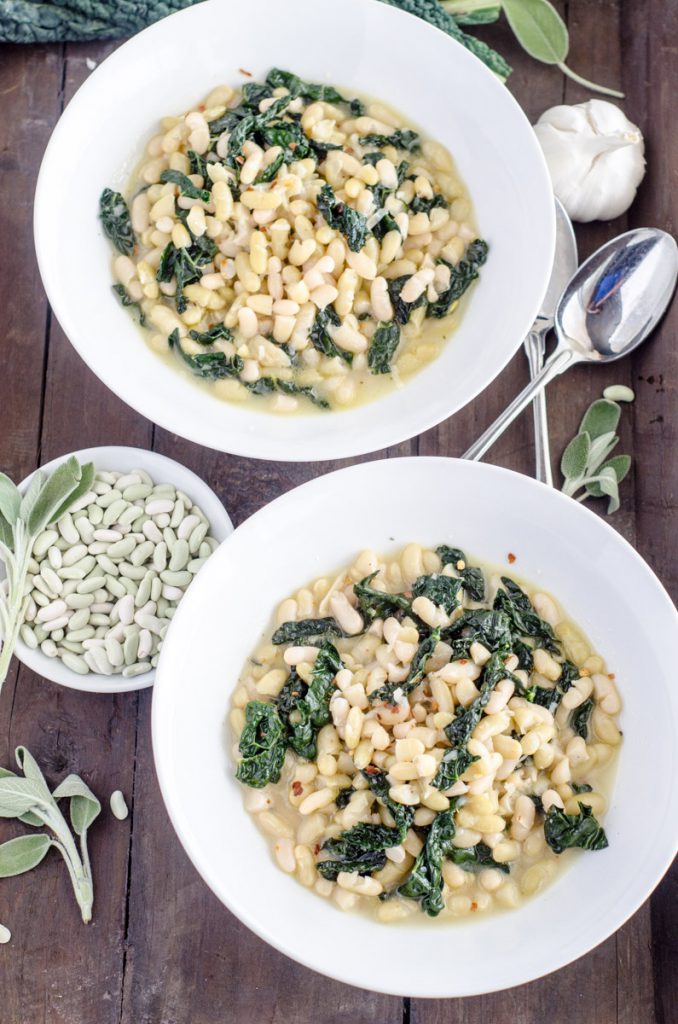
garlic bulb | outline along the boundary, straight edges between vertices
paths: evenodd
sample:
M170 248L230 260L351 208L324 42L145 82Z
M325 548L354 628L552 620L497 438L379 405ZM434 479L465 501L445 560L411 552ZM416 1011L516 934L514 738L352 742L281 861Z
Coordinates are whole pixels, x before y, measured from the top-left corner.
M572 106L562 105L551 108L542 114L534 129L545 156L552 180L555 194L574 221L608 220L623 214L630 206L645 172L644 147L643 137L638 127L631 123L618 107L606 101L594 99Z

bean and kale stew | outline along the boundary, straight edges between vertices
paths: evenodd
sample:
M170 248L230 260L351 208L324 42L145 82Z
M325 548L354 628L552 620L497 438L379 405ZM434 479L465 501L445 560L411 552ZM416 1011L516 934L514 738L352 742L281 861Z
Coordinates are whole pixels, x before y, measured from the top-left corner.
M550 596L470 563L462 550L444 545L430 551L412 543L394 557L382 558L367 550L334 579L319 578L280 605L273 634L247 663L234 697L230 721L237 738L237 777L245 786L245 805L269 838L279 867L343 909L371 909L382 922L400 919L419 911L431 916L459 917L496 908L513 908L546 885L573 848L597 852L609 845L602 823L612 763L622 738L615 719L622 707L612 674Z
M206 382L217 395L235 401L265 396L267 408L279 412L337 408L378 396L435 357L456 324L458 302L478 275L489 249L472 227L470 202L447 151L438 143L423 138L385 105L347 97L331 86L307 83L288 71L273 69L263 83L249 81L238 90L220 85L199 106L182 116L164 118L128 190L129 200L107 187L100 198L101 226L118 253L112 265L119 299L148 331L150 345Z

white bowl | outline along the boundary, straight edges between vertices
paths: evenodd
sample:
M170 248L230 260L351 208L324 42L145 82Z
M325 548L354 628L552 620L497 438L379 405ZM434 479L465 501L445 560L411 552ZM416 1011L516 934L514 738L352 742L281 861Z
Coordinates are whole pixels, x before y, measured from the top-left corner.
M554 244L554 208L552 190L542 152L522 110L492 72L468 51L425 22L375 0L249 0L246 14L236 15L234 5L215 0L183 10L140 33L107 58L77 92L58 123L43 159L35 198L35 241L40 270L50 303L66 335L95 374L125 402L166 429L201 444L240 455L276 460L305 461L347 457L384 448L425 431L465 405L493 380L516 351L536 315L550 274ZM103 187L124 187L160 117L187 109L218 84L243 82L239 67L263 77L273 65L290 69L308 79L333 83L386 100L450 149L473 198L480 234L490 242L490 255L458 329L436 360L398 389L377 401L348 410L286 418L265 413L253 401L239 405L219 400L153 353L111 290L112 248L98 221L98 200Z
M153 745L162 794L180 840L202 877L229 909L262 938L297 961L344 982L388 993L425 997L468 996L521 984L569 963L608 937L642 904L670 864L678 845L677 755L678 707L675 667L678 662L678 616L662 586L642 559L608 524L563 494L516 473L480 463L423 457L364 463L314 480L277 499L238 528L204 568L179 609L161 655L153 701ZM542 893L515 910L451 924L421 920L384 925L360 915L344 913L284 873L273 863L268 843L244 809L224 722L243 663L259 641L277 602L311 579L347 563L361 547L391 551L414 539L428 544L451 543L490 563L506 564L508 551L518 556L512 571L549 589L586 633L617 677L624 704L622 723L624 738L610 807L603 820L611 844L604 852L573 854L570 866ZM201 680L187 700L186 678ZM186 758L185 752L200 750L199 758Z
M202 509L210 523L209 534L219 541L225 540L234 529L229 516L220 500L204 481L183 465L163 455L150 451L129 447L107 446L90 448L62 455L39 468L49 473L73 454L81 464L93 462L96 470L126 472L139 468L148 472L155 484L170 483L186 493ZM33 650L19 639L14 652L23 664L41 676L63 686L88 692L107 693L126 692L152 686L156 673L155 669L130 679L118 674L109 676L93 673L81 675L67 668L59 658L49 658L38 648ZM19 486L21 493L25 490L34 474L30 474Z

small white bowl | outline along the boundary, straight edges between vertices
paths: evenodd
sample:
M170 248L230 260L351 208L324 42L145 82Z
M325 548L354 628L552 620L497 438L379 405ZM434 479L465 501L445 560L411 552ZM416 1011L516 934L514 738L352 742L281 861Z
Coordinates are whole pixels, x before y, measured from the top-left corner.
M81 464L93 462L96 470L126 472L139 468L148 472L155 484L168 483L185 492L202 509L210 523L209 534L219 541L225 540L233 531L233 526L226 510L216 494L193 472L174 460L152 451L128 447L108 446L86 449L62 455L39 468L49 473L73 454ZM108 676L93 673L81 675L67 668L59 658L48 658L39 648L31 649L19 639L14 652L23 664L41 676L61 685L86 692L107 693L127 692L152 686L155 678L155 670L128 679L119 674ZM18 487L23 494L34 474L30 474Z
M528 120L506 87L469 51L423 20L375 0L248 0L246 16L237 14L233 4L215 0L187 8L144 30L115 51L83 84L60 117L42 162L35 198L35 244L40 271L49 301L66 335L95 374L126 403L166 429L205 446L244 456L281 461L339 459L385 448L429 429L467 404L495 378L517 350L536 315L550 275L555 235L553 192L544 158ZM103 187L124 188L160 118L189 109L217 85L244 83L239 67L260 79L274 66L290 69L303 77L384 99L450 150L473 201L479 233L490 243L490 256L467 303L460 325L433 362L381 399L348 409L286 417L265 412L256 402L223 402L152 351L112 291L112 248L98 221L98 200Z
M469 996L522 984L565 965L606 939L643 903L670 864L678 845L678 685L678 615L661 584L635 551L605 521L557 491L519 474L481 463L421 457L368 462L318 478L282 496L242 524L210 559L178 610L161 655L153 698L153 748L161 789L175 829L199 873L229 909L261 937L292 958L344 982L388 993L421 997ZM361 548L392 551L411 541L458 546L490 564L502 565L552 592L616 674L623 703L623 738L609 807L603 819L610 845L605 851L573 855L553 883L517 909L447 924L422 918L382 924L361 914L345 913L280 870L271 855L269 844L243 806L243 789L235 779L226 719L237 680L279 601L310 580L349 563ZM186 678L201 680L187 698ZM517 556L513 570L506 564L509 551ZM186 751L198 751L200 758L185 758Z

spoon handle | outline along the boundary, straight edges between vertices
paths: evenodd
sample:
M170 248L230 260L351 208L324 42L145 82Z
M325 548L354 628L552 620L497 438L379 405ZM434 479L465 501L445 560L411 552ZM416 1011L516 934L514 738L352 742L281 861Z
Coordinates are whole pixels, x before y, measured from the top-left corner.
M461 457L471 460L479 460L513 421L527 406L537 393L551 380L565 370L575 357L573 352L568 349L557 349L545 363L542 369L494 422Z
M532 403L533 408L535 456L535 473L536 479L548 485L553 487L553 479L550 455L549 433L545 391L543 387L535 396ZM533 331L527 335L524 344L529 366L531 379L533 379L543 366L545 345L544 337L545 331Z

